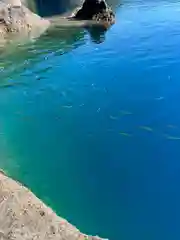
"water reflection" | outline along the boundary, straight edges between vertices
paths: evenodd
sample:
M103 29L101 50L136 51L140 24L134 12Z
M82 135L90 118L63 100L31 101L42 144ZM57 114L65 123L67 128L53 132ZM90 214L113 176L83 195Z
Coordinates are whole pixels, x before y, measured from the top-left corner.
M35 41L24 44L15 45L11 44L4 48L0 48L0 72L1 76L0 87L13 87L17 84L23 84L21 83L15 83L13 79L17 79L17 77L30 69L32 69L34 65L47 60L51 58L57 57L66 53L85 44L87 34L89 34L92 41L98 44L103 42L105 39L105 35L106 31L103 29L98 27L94 28L95 27L84 29L75 27L71 27L61 27L50 29L43 35Z
M47 60L51 56L56 56L64 54L86 43L84 37L86 33L83 29L73 28L67 27L69 28L56 29L49 31L38 39L36 41L24 44L19 44L18 46L10 45L6 47L1 49L0 60L0 68L1 80L0 85L4 86L4 82L11 79L16 78L17 75L21 74L21 72L32 68L34 64L38 64L39 62Z
M104 42L105 40L105 35L107 31L108 30L103 29L105 28L95 27L91 27L93 28L87 28L87 30L90 35L91 41L98 44Z

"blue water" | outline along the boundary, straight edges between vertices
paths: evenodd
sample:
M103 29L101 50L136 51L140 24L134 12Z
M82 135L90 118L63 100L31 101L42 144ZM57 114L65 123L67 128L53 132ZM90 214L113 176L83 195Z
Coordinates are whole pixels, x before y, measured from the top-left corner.
M116 10L116 23L105 35L98 39L91 38L87 31L74 29L63 29L42 37L38 41L23 47L19 45L19 55L12 51L2 53L0 69L1 78L0 85L0 167L4 168L10 175L21 181L54 209L59 214L67 219L84 232L98 235L114 240L129 240L136 239L141 240L180 239L180 113L179 109L180 95L180 73L179 69L180 61L180 3L176 1L153 1L124 0Z

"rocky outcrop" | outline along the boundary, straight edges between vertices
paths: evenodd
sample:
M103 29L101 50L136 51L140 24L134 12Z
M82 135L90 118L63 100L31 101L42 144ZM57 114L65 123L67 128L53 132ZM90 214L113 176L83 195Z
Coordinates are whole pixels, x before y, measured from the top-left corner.
M54 240L103 240L98 237L89 236L82 233L76 228L69 223L64 219L58 216L48 207L41 201L31 192L26 188L19 183L6 176L1 170L0 173L0 239L3 240Z
M74 13L72 17L75 19L82 20L93 20L97 22L103 22L109 24L107 25L111 25L114 24L115 20L115 16L113 12L109 6L107 4L105 0L85 0L82 6L83 7L78 8Z

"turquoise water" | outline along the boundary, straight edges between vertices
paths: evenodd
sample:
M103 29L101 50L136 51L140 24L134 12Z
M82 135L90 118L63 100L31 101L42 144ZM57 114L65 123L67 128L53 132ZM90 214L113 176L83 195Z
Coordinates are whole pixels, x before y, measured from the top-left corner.
M1 56L0 107L0 167L4 168L10 175L21 181L47 203L51 205L56 212L70 221L86 233L97 234L112 240L179 239L180 235L180 173L180 114L179 110L180 92L180 73L179 69L180 59L180 3L176 1L142 1L124 0L117 10L117 22L104 36L93 38L84 30L70 29L62 29L42 37L38 41L23 47L17 47L20 54L3 52Z

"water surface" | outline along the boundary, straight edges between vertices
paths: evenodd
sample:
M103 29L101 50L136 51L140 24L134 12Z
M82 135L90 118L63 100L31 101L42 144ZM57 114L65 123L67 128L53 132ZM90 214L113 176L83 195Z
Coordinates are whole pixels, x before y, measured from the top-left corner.
M180 52L180 3L176 1L140 1L124 0L117 10L117 22L103 37L94 39L85 30L65 29L50 34L27 46L19 46L19 54L8 52L2 53L1 67L0 98L0 166L7 170L10 174L23 182L47 203L51 205L56 212L70 221L86 233L97 234L112 240L151 239L170 239L175 240L180 238L180 187L180 119L179 106L180 96L179 92L180 86L179 58Z

